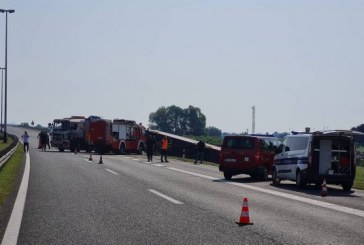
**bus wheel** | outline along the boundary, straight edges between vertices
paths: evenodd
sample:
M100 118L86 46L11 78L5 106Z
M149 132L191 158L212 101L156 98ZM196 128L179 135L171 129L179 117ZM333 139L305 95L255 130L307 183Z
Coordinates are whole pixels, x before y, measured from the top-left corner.
M275 168L274 167L272 174L272 179L273 185L279 185L281 181L277 175L277 172Z
M123 144L121 144L120 149L120 153L121 155L125 155L126 151L125 149L125 145Z
M143 149L144 149L143 145L140 145L138 149L138 154L141 154L139 155L143 154Z
M231 180L232 178L232 174L228 172L224 172L224 178L227 180Z

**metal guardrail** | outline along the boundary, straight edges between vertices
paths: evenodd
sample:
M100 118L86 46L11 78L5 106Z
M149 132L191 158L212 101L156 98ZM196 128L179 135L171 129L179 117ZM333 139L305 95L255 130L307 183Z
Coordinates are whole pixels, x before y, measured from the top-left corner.
M19 143L19 138L14 135L7 135L10 137L14 140L12 144L11 144L5 149L1 151L0 152L0 171L6 163L11 157L16 150Z

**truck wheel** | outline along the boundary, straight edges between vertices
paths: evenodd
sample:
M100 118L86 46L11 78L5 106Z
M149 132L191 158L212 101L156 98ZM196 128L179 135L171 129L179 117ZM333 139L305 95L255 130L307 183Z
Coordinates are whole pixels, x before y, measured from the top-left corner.
M263 167L265 168L262 170L261 176L260 176L263 181L269 180L268 179L268 171L267 167Z
M124 144L121 144L120 149L120 153L121 155L125 155L126 151L125 146Z
M257 174L251 174L250 177L254 180L258 180L259 179L259 175Z
M138 154L142 155L143 153L144 148L143 145L140 145L138 149Z
M296 177L296 186L302 188L306 185L306 183L300 170L297 170Z
M346 191L350 191L352 187L353 183L352 182L350 183L346 183L342 184L343 190Z
M224 172L224 178L227 180L231 180L232 178L232 174L228 172Z
M273 185L279 185L281 181L277 175L277 172L275 168L274 167L272 174L272 179Z

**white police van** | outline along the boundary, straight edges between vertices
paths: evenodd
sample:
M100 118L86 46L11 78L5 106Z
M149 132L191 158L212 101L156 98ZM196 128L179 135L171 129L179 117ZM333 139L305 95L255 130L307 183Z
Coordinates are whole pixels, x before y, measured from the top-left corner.
M274 162L272 174L273 185L278 185L281 180L291 180L296 181L296 186L303 187L308 183L315 183L319 186L325 177L327 184L340 184L345 191L349 191L352 187L354 181L356 170L356 153L353 136L358 135L364 135L363 133L349 130L334 130L332 131L319 131L311 133L307 132L303 133L294 133L285 137L282 143L279 147L274 158Z

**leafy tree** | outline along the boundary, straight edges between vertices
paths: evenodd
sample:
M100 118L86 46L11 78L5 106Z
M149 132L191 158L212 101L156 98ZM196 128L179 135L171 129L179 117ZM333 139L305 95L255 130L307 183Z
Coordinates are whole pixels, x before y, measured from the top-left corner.
M222 131L219 129L215 127L211 126L209 128L208 126L205 130L205 132L206 136L210 136L221 137L222 135Z
M152 112L149 116L149 126L151 129L155 129L179 135L203 135L205 130L206 122L206 118L199 108L190 106L186 109L182 109L174 105L167 107L160 107L156 112Z
M29 128L30 127L29 123L25 122L23 122L19 125L22 127Z
M187 109L183 110L185 111L185 123L187 127L185 134L200 136L204 134L204 130L206 126L206 118L205 116L198 107L194 107L190 105Z
M167 108L163 106L164 107L160 107L157 111L150 114L149 116L149 120L150 124L149 127L152 129L167 131L169 131L169 128L167 124Z
M356 136L355 135L354 140L357 142L362 145L364 145L364 136ZM362 124L356 127L351 128L351 130L359 131L360 132L364 133L364 124Z
M350 130L360 131L358 132L363 132L364 134L364 124L362 124L356 127L354 127Z

